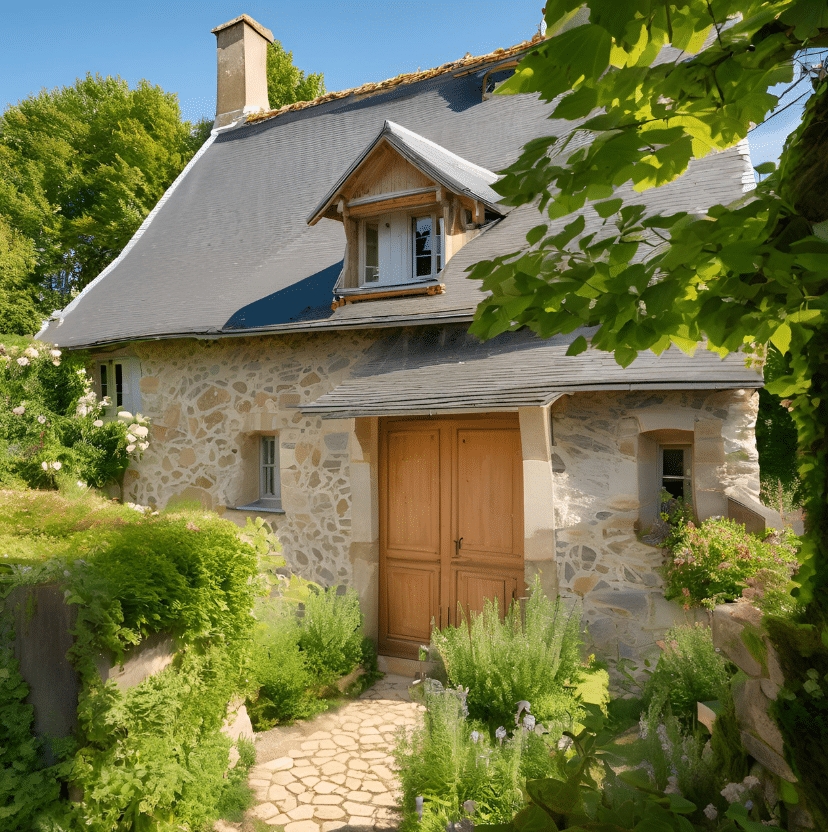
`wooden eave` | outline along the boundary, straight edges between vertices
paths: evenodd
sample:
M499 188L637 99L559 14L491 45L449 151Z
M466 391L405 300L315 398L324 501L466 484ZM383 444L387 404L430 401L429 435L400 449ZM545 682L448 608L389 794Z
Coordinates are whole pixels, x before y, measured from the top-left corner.
M476 222L481 222L486 208L503 215L503 208L495 203L482 199L459 188L406 151L405 146L400 146L390 139L384 129L377 138L351 166L340 179L323 202L306 221L311 227L323 218L343 221L349 217L354 219L413 209L434 210L456 197L464 207L472 211ZM354 196L358 185L380 178L388 166L400 160L415 170L424 181L421 186L367 196Z

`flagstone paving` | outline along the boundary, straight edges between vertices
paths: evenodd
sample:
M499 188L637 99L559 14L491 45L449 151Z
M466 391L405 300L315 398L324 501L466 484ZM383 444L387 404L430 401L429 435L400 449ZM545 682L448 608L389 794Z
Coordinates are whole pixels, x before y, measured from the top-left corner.
M250 785L255 791L257 804L250 813L270 826L284 826L286 832L335 832L339 830L396 830L400 821L399 807L400 795L393 754L397 733L401 730L409 731L419 722L422 706L411 702L408 692L409 678L387 675L358 699L302 725L277 729L257 738L257 762L250 772Z

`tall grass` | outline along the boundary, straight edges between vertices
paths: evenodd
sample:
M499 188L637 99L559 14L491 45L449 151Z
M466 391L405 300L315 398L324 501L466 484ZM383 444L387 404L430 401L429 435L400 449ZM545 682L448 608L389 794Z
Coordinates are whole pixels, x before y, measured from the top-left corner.
M497 601L486 601L483 611L461 622L460 626L435 630L431 638L442 659L450 684L469 689L468 704L470 716L486 723L492 728L513 722L517 704L523 700L531 703L532 715L542 722L567 721L578 709L571 690L580 677L582 645L580 631L581 611L578 605L568 607L559 599L551 600L544 595L536 578L522 618L519 606L512 602L502 621Z

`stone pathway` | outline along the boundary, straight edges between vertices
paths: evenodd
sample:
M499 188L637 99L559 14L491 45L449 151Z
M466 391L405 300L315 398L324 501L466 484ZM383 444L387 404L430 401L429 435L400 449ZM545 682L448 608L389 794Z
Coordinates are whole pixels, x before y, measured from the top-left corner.
M284 826L286 832L333 832L337 830L395 830L399 824L399 786L394 769L393 751L397 731L410 729L418 722L422 707L410 701L408 693L409 678L387 675L358 699L302 725L276 729L257 738L257 764L250 770L250 782L259 801L250 814L272 826Z

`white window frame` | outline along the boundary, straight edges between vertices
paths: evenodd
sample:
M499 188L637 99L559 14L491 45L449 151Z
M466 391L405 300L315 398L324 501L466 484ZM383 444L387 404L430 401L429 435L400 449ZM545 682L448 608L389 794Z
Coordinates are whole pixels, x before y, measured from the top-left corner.
M438 211L411 211L403 214L399 213L366 218L360 221L359 230L358 284L360 288L385 288L391 286L401 286L435 280L445 264L445 248L446 244L442 213ZM413 228L416 218L430 217L432 224L432 260L431 273L427 276L415 276L415 240ZM399 280L388 276L394 272L390 262L386 262L383 271L383 223L388 227L396 224L399 237L396 242L404 280ZM368 267L366 233L368 225L376 225L378 230L377 259L377 280L366 280ZM438 244L433 243L437 236ZM434 229L438 229L436 236Z
M248 504L233 507L237 510L243 511L283 513L281 495L281 478L280 443L278 434L262 434L257 436L256 474L258 479L258 499Z
M658 449L658 474L659 492L665 490L664 485L665 480L682 481L683 485L683 497L685 504L693 508L693 461L692 444L659 444ZM680 450L684 451L683 466L684 472L682 476L664 474L664 450Z
M126 411L134 415L141 411L142 403L140 389L141 370L139 358L131 357L114 357L110 359L97 359L94 364L94 388L99 398L109 397L112 403L102 411L102 418L111 420L116 419L118 412ZM119 374L121 380L120 389L117 384Z

